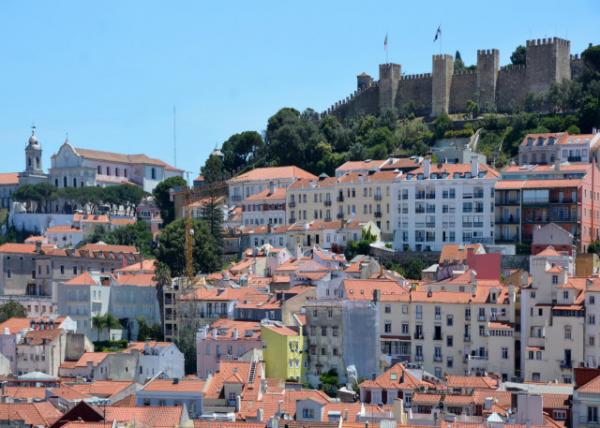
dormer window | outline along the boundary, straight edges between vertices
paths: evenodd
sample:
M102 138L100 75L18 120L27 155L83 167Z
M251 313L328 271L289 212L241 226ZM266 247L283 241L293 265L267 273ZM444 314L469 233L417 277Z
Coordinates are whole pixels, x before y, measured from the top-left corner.
M527 146L532 146L534 143L534 139L531 137L529 137L527 141Z
M544 143L544 139L543 137L539 137L537 141L537 145L540 146L542 146Z
M553 137L549 137L548 140L548 145L554 145L555 143L555 138Z

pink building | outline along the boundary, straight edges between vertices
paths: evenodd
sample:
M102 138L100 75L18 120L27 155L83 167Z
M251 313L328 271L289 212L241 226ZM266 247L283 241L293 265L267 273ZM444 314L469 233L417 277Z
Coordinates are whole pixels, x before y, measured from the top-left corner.
M197 364L197 373L199 377L205 378L209 375L217 372L220 360L235 360L239 358L244 354L253 349L262 349L263 345L260 334L260 323L248 321L235 321L223 318L214 322L209 326L205 326L199 329L196 336Z

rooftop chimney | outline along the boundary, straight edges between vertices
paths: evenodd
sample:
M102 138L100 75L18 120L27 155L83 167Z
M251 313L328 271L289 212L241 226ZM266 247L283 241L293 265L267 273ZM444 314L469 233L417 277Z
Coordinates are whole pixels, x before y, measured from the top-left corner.
M479 173L479 165L478 158L477 156L473 156L471 160L471 173L473 177L477 177Z
M430 161L429 159L425 159L423 162L423 174L424 178L429 178L430 174Z
M237 328L233 328L232 335L234 340L238 340L239 338L239 333Z

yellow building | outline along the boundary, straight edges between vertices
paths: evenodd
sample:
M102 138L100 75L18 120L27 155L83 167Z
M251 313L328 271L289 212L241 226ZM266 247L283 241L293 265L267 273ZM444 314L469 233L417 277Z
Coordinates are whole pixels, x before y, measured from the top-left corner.
M263 323L261 326L261 337L264 343L263 357L266 365L266 377L271 378L278 378L284 380L288 380L303 381L305 373L305 354L303 353L304 345L303 337L301 327L297 330L283 325L279 323Z

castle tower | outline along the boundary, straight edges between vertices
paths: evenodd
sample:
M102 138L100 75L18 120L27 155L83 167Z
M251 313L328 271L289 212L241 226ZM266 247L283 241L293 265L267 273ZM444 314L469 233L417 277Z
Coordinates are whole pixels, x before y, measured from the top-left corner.
M25 150L26 160L26 167L25 172L29 175L38 175L43 174L42 163L42 150L36 135L35 132L35 126L32 126L32 133L28 141L28 144Z
M380 64L379 69L379 112L395 108L395 104L401 73L401 66L398 64L389 63L385 64Z
M477 50L477 90L479 94L479 98L478 102L480 110L484 112L496 104L496 89L498 73L500 67L499 50L495 49L489 50Z
M357 90L361 91L368 88L368 87L372 86L373 82L373 78L368 74L364 72L358 75L357 76Z
M530 40L526 42L526 72L527 88L528 92L537 93L547 91L552 83L571 79L570 54L570 42L566 40L554 37L554 38Z
M442 54L440 55L434 55L432 61L432 116L438 116L442 114L447 114L449 110L450 92L452 81L453 70L454 68L452 55Z

